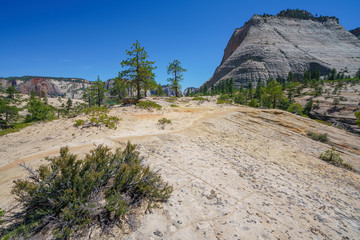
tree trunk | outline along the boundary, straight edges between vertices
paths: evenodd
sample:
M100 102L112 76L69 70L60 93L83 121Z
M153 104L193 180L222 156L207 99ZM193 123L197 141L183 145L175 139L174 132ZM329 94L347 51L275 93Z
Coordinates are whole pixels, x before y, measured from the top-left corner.
M137 80L137 98L140 99L141 99L141 89L140 82L141 81Z
M175 96L178 97L178 92L177 79L176 72L177 74L176 69L176 65L175 67L175 73L174 71L175 75L174 79L175 85Z

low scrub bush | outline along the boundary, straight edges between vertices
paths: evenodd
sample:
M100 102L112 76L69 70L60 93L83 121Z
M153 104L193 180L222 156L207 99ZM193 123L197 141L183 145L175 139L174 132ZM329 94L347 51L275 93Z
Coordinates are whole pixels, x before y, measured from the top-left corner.
M0 224L4 222L3 218L2 220L4 214L3 210L0 208Z
M355 112L355 116L357 120L356 119L356 123L360 128L360 112Z
M81 119L80 119L76 121L74 125L76 127L81 126L85 124L85 120Z
M170 124L171 122L172 121L166 118L162 118L158 120L158 123L163 125L166 124Z
M154 102L150 101L141 101L136 104L136 107L144 109L149 109L147 110L155 109L159 110L163 107L162 106Z
M180 107L178 105L172 104L169 106L174 107Z
M218 100L230 100L231 99L230 95L226 94L221 94L218 98Z
M115 153L105 146L100 146L93 150L82 159L78 159L78 156L70 153L68 147L60 148L60 156L46 159L51 163L47 165L42 165L35 171L23 165L29 171L29 177L25 180L16 180L12 192L23 207L23 211L15 214L17 221L6 226L1 234L4 239L17 239L30 238L37 239L38 234L52 233L56 239L80 238L84 237L91 238L92 228L100 229L105 233L115 225L122 227L127 223L132 227L131 221L125 220L135 216L137 208L146 204L147 209L154 207L160 202L166 201L171 195L173 188L163 181L158 173L153 171L147 166L143 164L143 160L135 146L129 142L124 150L116 149Z
M104 114L99 114L99 115L90 119L90 122L98 125L100 124L111 129L117 129L116 124L117 122L121 120L120 118L113 116L108 116L107 114L103 113Z
M18 132L22 129L28 126L30 126L33 124L31 123L25 123L21 122L23 123L17 123L11 128L0 130L0 136L1 136L11 133Z
M111 129L117 129L116 124L116 123L122 119L119 118L114 116L110 116L105 113L101 113L91 117L90 120L84 121L86 120L81 119L77 120L74 125L74 127L80 127L78 126L88 127L95 126L99 127L103 126L107 127Z
M96 106L92 107L88 107L83 109L83 113L87 115L96 115L100 113L108 113L109 111L110 110L105 107L99 107Z
M350 170L353 170L353 168L350 164L344 163L343 164L343 159L341 158L339 154L335 153L335 149L334 147L330 150L328 150L324 153L320 154L320 159L321 159L329 163L339 167L343 167Z
M332 124L328 122L318 119L315 119L315 121L329 126L332 126Z
M226 100L219 100L218 99L217 104L232 104L232 101Z
M208 101L206 98L198 96L199 97L195 97L191 100L196 101Z
M325 134L319 134L309 131L307 134L310 138L316 141L320 141L321 142L326 143L330 140L328 140L328 136L325 132Z

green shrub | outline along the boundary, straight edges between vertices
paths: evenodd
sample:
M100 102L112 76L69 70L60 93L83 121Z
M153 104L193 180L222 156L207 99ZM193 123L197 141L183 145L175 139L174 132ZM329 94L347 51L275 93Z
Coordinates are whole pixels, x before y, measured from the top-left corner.
M206 98L198 96L199 97L195 97L191 100L196 101L208 101Z
M328 141L328 137L326 133L324 134L319 134L309 131L307 134L310 138L316 141L321 141L319 142L327 143Z
M4 222L3 218L2 220L4 214L3 210L0 208L0 224Z
M303 108L301 104L297 103L293 103L287 108L286 112L287 110L288 112L301 115L302 114L304 109Z
M36 98L32 98L28 103L27 107L28 109L28 114L25 119L26 124L27 123L46 120L51 120L55 119L54 110L54 108L42 102L40 99Z
M129 215L134 216L134 210L146 203L148 209L156 207L157 203L166 201L171 195L172 187L163 181L158 173L151 171L149 167L143 164L143 159L136 150L136 146L129 142L123 151L117 148L114 154L108 147L100 146L93 150L82 159L78 159L78 156L70 153L68 147L60 148L60 156L46 159L51 163L47 165L41 165L36 172L23 165L31 175L25 180L16 180L12 192L20 203L23 211L15 214L17 222L7 226L2 235L6 239L32 238L36 239L38 233L42 231L50 231L58 239L81 238L87 235L93 227L98 227L104 231L115 225L122 226L129 223L123 220Z
M117 129L116 124L116 123L122 119L119 118L114 116L110 116L105 113L100 113L90 118L90 123L87 124L87 127L93 126L97 126L98 127L103 125L111 129ZM86 125L86 124L85 120L80 119L76 121L77 122L73 125L76 127Z
M234 98L234 102L238 104L245 105L247 102L247 98L245 94L241 92L237 94L236 94Z
M218 98L218 100L230 100L231 99L230 95L226 94L221 94Z
M162 118L158 120L158 123L163 125L166 124L170 124L171 122L172 121L166 118Z
M0 136L1 136L11 133L18 132L22 129L28 126L30 126L33 124L31 123L19 123L15 124L12 128L4 129L0 131Z
M105 107L99 107L93 106L95 107L88 107L84 108L82 112L87 115L96 115L102 113L108 113L109 111L110 110Z
M139 108L151 110L151 109L155 109L159 110L163 107L162 106L154 102L150 101L143 101L139 102L135 105Z
M172 104L169 106L174 107L180 107L178 105Z
M356 123L360 128L360 112L355 112L355 117L357 118Z
M318 119L315 119L315 121L329 126L332 126L332 124L328 122Z
M344 163L343 164L343 159L341 158L339 154L335 153L335 149L333 146L331 150L328 150L324 153L320 154L320 159L321 159L327 162L336 166L343 167L350 170L353 170L353 168L350 164Z
M252 100L248 103L248 106L257 108L259 106L258 102L254 99L250 99Z
M85 121L81 119L80 119L76 121L74 125L76 127L81 126L85 124Z
M232 104L232 101L226 100L219 100L218 99L217 104Z

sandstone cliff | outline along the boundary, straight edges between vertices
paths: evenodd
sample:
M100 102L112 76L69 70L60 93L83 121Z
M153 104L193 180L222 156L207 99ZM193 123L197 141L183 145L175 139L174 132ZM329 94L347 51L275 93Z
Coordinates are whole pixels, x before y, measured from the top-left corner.
M48 95L53 96L58 96L74 98L81 98L83 89L87 88L91 83L86 80L78 78L65 78L45 77L27 76L22 77L18 77L0 78L0 82L3 88L7 88L9 86L14 86L21 93L25 94L29 94L33 89L38 95L41 91L45 91Z
M325 17L310 19L299 19L280 16L264 16L254 15L243 27L235 30L228 43L224 51L224 55L220 65L216 69L214 74L206 83L208 87L228 78L234 78L236 88L243 84L247 85L250 80L256 83L259 79L266 80L270 77L275 78L279 76L285 78L290 70L294 73L296 77L300 79L304 72L309 68L313 70L320 70L321 75L326 75L333 67L338 71L347 70L349 74L353 76L360 66L360 40L341 26L336 18Z

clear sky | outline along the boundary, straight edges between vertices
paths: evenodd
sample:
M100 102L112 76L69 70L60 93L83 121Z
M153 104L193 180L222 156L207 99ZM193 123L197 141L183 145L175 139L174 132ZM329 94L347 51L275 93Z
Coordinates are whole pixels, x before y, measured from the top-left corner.
M276 14L281 10L298 8L322 15L335 16L340 19L340 23L348 30L360 27L359 13L360 5L360 0L345 0L341 1L327 0L278 1L260 0L243 1L237 0L207 1L168 1L149 1L67 0L0 0L0 77L31 75L59 77L76 77L94 81L98 74L103 81L116 76L121 69L120 62L126 58L125 50L130 48L132 43L138 40L148 53L149 59L156 62L156 81L166 85L167 74L166 67L173 59L178 59L188 71L184 74L183 89L190 86L197 87L210 78L221 61L225 47L235 28L241 27L252 15L265 13Z

